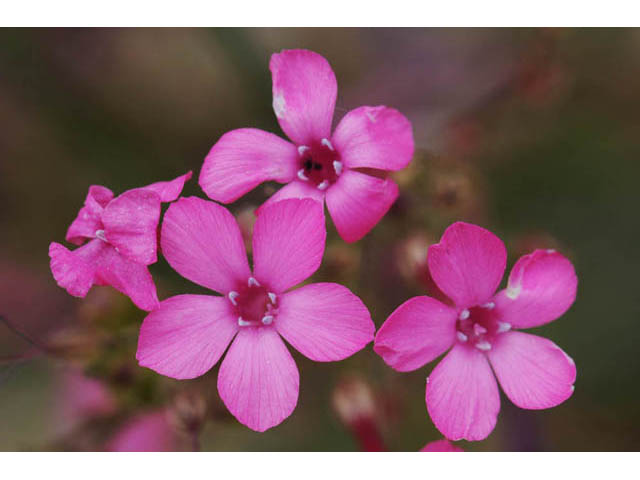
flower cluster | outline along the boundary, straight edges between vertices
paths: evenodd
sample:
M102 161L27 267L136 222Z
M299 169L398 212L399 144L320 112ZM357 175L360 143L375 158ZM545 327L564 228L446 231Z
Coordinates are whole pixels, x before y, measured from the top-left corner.
M336 283L309 283L299 287L321 266L325 248L325 204L340 236L348 243L360 240L382 219L398 196L398 187L388 173L406 168L414 154L412 125L400 112L385 106L362 106L347 113L331 131L338 84L328 61L318 54L307 50L290 50L272 55L273 107L277 120L290 141L259 129L247 128L226 132L206 155L198 183L209 199L179 196L191 172L173 180L130 190L117 197L106 187L91 186L83 207L67 231L66 240L80 247L72 251L55 242L50 244L51 269L56 282L73 296L84 297L93 285L111 285L148 313L141 326L136 357L140 365L174 379L191 379L205 374L226 354L219 367L217 385L220 398L239 422L260 433L290 417L299 399L299 371L284 341L307 358L320 362L338 361L357 353L374 340L375 327L368 309L356 294ZM551 322L563 314L575 300L577 279L571 262L555 251L537 250L521 258L512 269L506 289L495 293L505 270L507 254L503 242L484 228L459 222L448 227L439 243L429 247L427 261L438 299L426 296L411 298L392 313L375 335L374 350L388 365L399 371L413 371L449 351L429 376L426 389L427 411L446 439L426 445L423 450L460 450L447 440L482 440L494 429L500 405L497 383L515 405L529 409L552 408L572 395L577 370L572 359L548 339L517 331ZM287 184L256 211L250 265L239 225L229 211L217 202L231 203L267 180ZM171 267L183 277L218 294L208 295L174 295L159 302L149 266L157 261L158 229L161 252ZM160 226L161 205L170 203Z

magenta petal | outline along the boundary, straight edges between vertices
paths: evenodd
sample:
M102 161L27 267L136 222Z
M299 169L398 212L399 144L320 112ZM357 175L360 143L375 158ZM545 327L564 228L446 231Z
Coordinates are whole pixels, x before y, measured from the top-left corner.
M455 327L457 314L455 310L430 297L422 296L409 299L395 310L384 323L376 335L374 347L375 352L382 357L387 364L399 371L409 371L414 370L433 360L452 346L455 340Z
M341 237L348 242L354 242L360 239L376 225L387 212L398 196L398 187L392 179L382 179L351 170L346 170L340 176L337 182L327 190L326 198L327 207Z
M428 411L436 427L447 439L454 440L465 439L471 441L481 440L487 437L494 429L500 407L499 391L491 368L484 354L475 348L465 345L457 344L452 349L436 367L427 380L426 401Z
M274 194L257 209L256 215L260 215L263 209L270 205L274 204L286 199L299 199L310 198L319 202L324 210L324 202L325 192L306 182L295 180L283 187Z
M104 227L104 235L108 242L116 248L118 252L133 261L144 265L148 265L157 262L157 228L160 216L161 206L160 198L157 193L143 189L135 189L126 192L112 200L105 209L102 216Z
M279 333L297 350L314 361L334 361L341 360L357 352L373 340L375 329L368 310L361 300L346 287L333 283L318 283L304 286L278 297L278 314L274 324Z
M106 447L106 451L119 452L149 452L172 451L176 449L176 436L174 430L167 417L167 412L161 410L138 415L127 422L114 436L109 442Z
M319 141L323 138L329 138L337 93L337 83L334 73L326 59L317 53L306 50L284 50L280 53L271 55L270 68L272 74L273 92L273 108L281 128L292 141L298 145L308 145L314 141Z
M200 175L199 184L203 190L211 199L225 203L231 203L260 184L266 181L272 180L282 183L289 182L295 178L298 164L298 153L296 147L291 143L273 134L258 129L247 128L230 131L224 134L212 148L205 159Z
M518 328L529 328L549 323L564 314L573 303L576 297L577 283L577 277L574 268L570 261L560 254L551 250L537 250L532 253L521 257L514 266L510 274L507 288L498 293L495 299L496 311L505 321Z
M157 307L158 301L155 284L147 266L138 263L130 260L121 255L111 246L107 246L100 253L96 268L94 283L98 285L110 285L122 293L128 296L137 307L146 311L150 311ZM94 240L94 242L101 242L101 240Z
M574 384L576 377L576 367L574 361L567 354L551 341L545 338L521 332L512 331L499 335L494 342L493 347L487 354L500 384L505 393L514 404L524 409L543 409L553 407L563 402L571 396L574 390Z
M84 205L80 210L77 217L68 228L65 239L69 242L76 245L80 245L88 238L95 238L95 232L103 228L101 218L103 210L113 198L113 192L104 186L93 185L89 189Z
M167 299L160 303L159 307L148 315L141 326L136 357L140 365L151 369L163 375L178 379L188 379L197 377L207 372L220 358L239 328L231 310L230 303L226 298L202 295L179 295Z
M342 119L333 133L332 141L346 167L350 168L365 167L386 170L399 170L406 167L411 160L414 152L414 143L411 123L397 110L383 106L372 107L364 106L348 112Z
M185 174L178 177L170 181L163 181L154 183L140 188L140 190L145 190L157 193L160 197L161 202L171 202L177 199L181 193L184 187L184 185L192 176L192 171L190 171Z
M221 398L229 410L241 423L256 431L262 432L279 424L292 413L297 403L299 388L299 374L295 362L277 332L272 327L248 327L240 330L223 361L220 368L218 378L218 390Z
M96 264L103 249L109 248L104 242L98 239L94 239L83 246L71 251L62 245L55 242L51 243L49 248L50 266L52 273L58 285L66 290L71 295L84 298L94 283L94 276L96 268Z
M184 277L198 284L224 294L236 289L239 283L245 284L251 275L247 260L245 248L239 226L231 214L223 207L213 202L194 197L183 197L170 206L165 215L161 230L161 240L162 252L170 265Z
M456 222L447 228L438 244L429 247L427 259L431 275L439 288L460 307L468 307L485 303L490 300L502 278L506 263L506 250L502 241L492 233L485 229L474 225L462 222Z
M310 199L287 199L263 208L257 218L253 232L254 276L261 282L265 283L272 292L280 293L306 279L314 273L320 265L325 248L326 232L323 209L319 203Z
M464 450L445 439L441 440L433 441L425 445L420 451L423 452L462 452Z

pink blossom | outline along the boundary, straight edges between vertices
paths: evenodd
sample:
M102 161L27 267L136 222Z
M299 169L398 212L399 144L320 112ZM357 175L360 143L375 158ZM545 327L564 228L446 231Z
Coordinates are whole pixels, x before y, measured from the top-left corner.
M411 298L393 312L377 333L374 349L390 366L399 371L415 370L452 348L427 379L426 396L427 409L437 428L449 439L482 440L494 429L500 407L500 401L496 378L507 396L517 406L527 409L543 409L559 405L573 394L576 368L572 359L550 340L515 330L534 327L551 322L565 313L576 298L577 278L571 262L554 250L537 250L520 258L511 271L506 289L494 294L504 273L506 262L506 250L502 241L490 232L477 226L458 222L447 228L440 242L429 247L427 260L431 275L437 286L451 301L447 303L425 296Z
M161 227L161 243L163 254L171 266L183 277L224 295L177 295L161 302L158 308L146 317L141 327L136 357L141 365L175 379L188 379L200 376L213 367L229 347L218 373L218 391L229 411L243 424L256 431L264 431L280 423L291 414L297 403L299 384L298 369L281 337L306 357L320 362L341 360L357 352L372 340L375 328L367 309L360 299L343 286L332 283L308 284L294 290L289 289L311 276L320 265L324 251L326 233L321 205L310 199L289 199L265 207L257 218L253 233L253 272L249 266L240 229L232 215L223 207L211 201L191 197L181 199L169 207Z
M453 444L449 441L445 439L433 441L425 445L420 451L423 452L463 452L463 449Z
M160 182L127 191L115 198L113 192L105 187L94 185L90 187L84 205L67 231L66 240L81 247L71 251L59 243L53 242L49 246L50 266L56 282L70 294L84 298L93 285L110 285L126 295L141 309L149 311L156 307L158 303L155 285L147 267L157 261L157 230L161 209L161 203L174 201L180 194L185 183L193 174L189 172L169 182Z
M414 147L411 123L397 110L383 106L363 106L347 112L332 133L331 128L337 94L337 83L334 73L326 59L314 52L306 50L285 50L272 56L270 63L273 85L273 107L280 126L291 142L259 129L245 128L231 131L222 136L206 156L199 180L200 186L210 198L225 203L232 202L262 183L271 180L288 184L269 199L266 204L289 198L312 198L325 203L339 233L346 242L356 242L377 224L397 198L399 189L393 180L386 178L386 172L404 169L412 159Z
M177 444L176 434L169 421L166 410L157 410L150 412L139 414L128 421L123 426L106 445L105 450L116 452L147 452L170 451L176 450Z

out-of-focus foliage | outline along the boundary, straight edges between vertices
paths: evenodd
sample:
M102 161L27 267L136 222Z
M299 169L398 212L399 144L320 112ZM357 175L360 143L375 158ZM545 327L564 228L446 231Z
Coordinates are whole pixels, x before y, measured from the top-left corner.
M180 383L136 366L135 356L138 326L144 317L126 298L108 288L96 287L85 300L72 298L56 285L49 271L47 252L49 241L62 241L91 184L106 185L118 193L130 188L172 178L192 168L197 173L208 150L225 130L249 126L280 133L271 109L270 54L284 48L310 48L329 59L339 80L337 118L355 106L384 104L398 108L413 121L417 152L410 168L394 175L402 190L397 204L372 232L354 246L343 243L330 223L325 260L313 280L343 282L366 302L378 327L401 302L425 291L424 260L428 244L437 241L446 225L460 219L486 226L506 241L510 264L535 247L556 248L573 260L579 276L578 301L559 321L537 329L572 355L579 367L575 395L552 411L525 411L513 407L505 397L496 429L484 443L461 443L464 450L640 450L640 364L636 350L640 334L640 297L635 273L640 262L639 236L640 107L640 30L621 29L0 29L0 313L35 342L30 344L0 323L0 450L91 450L109 448L116 434L145 412L164 412L176 448L214 450L350 450L382 445L389 450L415 450L440 437L427 415L424 400L425 378L433 365L403 375L392 370L369 348L338 364L314 363L293 352L302 375L298 408L282 425L260 435L242 426L222 406L215 388L217 367L201 378ZM203 291L180 277L162 259L151 267L161 299L179 293ZM267 184L230 206L248 231L252 225L251 211L278 187ZM205 196L192 180L183 194Z

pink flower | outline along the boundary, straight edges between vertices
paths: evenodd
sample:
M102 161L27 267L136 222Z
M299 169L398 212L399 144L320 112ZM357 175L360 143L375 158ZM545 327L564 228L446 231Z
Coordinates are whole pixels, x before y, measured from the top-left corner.
M181 199L170 206L164 218L161 233L162 251L169 264L185 278L225 296L177 295L161 302L158 308L145 318L140 331L137 356L139 364L176 379L188 379L200 376L213 367L230 344L229 350L218 372L218 391L227 408L242 423L255 431L264 431L280 423L291 414L297 403L299 384L298 370L281 336L302 354L315 361L338 361L360 350L373 339L375 328L367 309L360 299L343 286L332 283L309 284L294 290L288 290L312 275L320 265L324 250L326 233L322 207L311 199L289 199L265 207L257 218L253 233L253 272L250 270L240 229L232 215L223 207L213 202L192 197Z
M163 410L157 410L150 412L139 414L128 421L114 436L106 445L105 450L116 452L147 452L170 451L176 450L177 444L176 434L167 417L167 412Z
M95 185L90 187L84 205L70 226L65 237L68 242L82 246L72 251L54 241L49 246L50 266L56 282L70 294L84 298L93 285L110 285L126 295L141 309L149 311L156 307L158 303L155 285L147 267L157 261L157 228L160 216L161 202L171 202L179 196L185 183L192 176L190 172L169 182L160 182L127 191L115 198L113 192L105 187Z
M270 66L273 82L273 107L280 126L292 143L270 133L252 128L233 130L222 136L206 156L199 180L200 186L210 198L225 203L232 202L262 183L271 180L288 184L268 200L264 205L288 198L313 198L321 202L326 199L327 207L339 233L346 242L356 242L377 224L397 198L398 188L395 182L384 177L385 172L403 169L412 159L414 147L411 123L396 110L383 106L356 108L345 115L331 135L332 122L337 93L337 83L334 73L326 59L314 52L305 50L285 50L271 56Z
M425 445L420 451L423 452L462 452L464 450L445 439L440 439L442 440L433 441Z
M573 394L576 368L572 359L554 343L544 338L514 330L539 326L551 322L565 313L575 300L577 280L573 266L566 258L552 250L537 250L520 258L511 271L506 289L494 294L504 273L506 262L506 250L502 241L490 232L477 226L458 222L447 228L440 243L429 247L427 260L431 275L439 288L451 301L449 305L428 296L414 297L397 308L378 331L373 348L390 366L399 371L415 370L452 348L427 379L426 396L427 409L437 428L449 439L481 440L487 437L495 425L500 406L496 376L505 393L514 404L524 409L543 409L559 405Z

